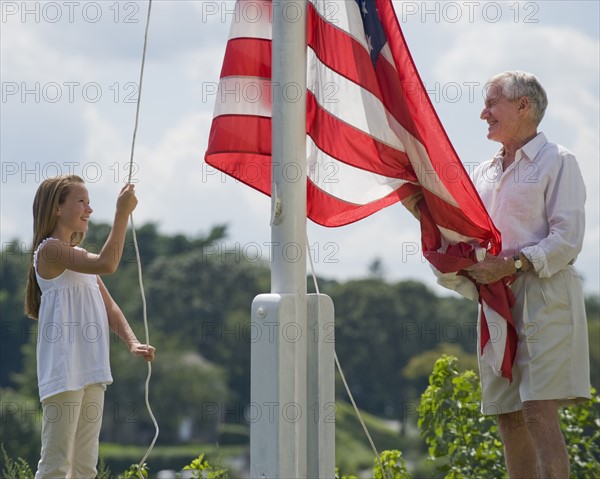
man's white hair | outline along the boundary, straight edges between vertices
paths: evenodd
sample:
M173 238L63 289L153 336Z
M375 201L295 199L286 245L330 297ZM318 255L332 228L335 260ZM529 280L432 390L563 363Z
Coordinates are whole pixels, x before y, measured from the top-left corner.
M546 92L539 81L533 74L520 71L505 71L490 78L486 84L486 90L493 85L499 86L504 96L512 101L524 96L527 97L532 108L532 116L538 126L544 116L548 103Z

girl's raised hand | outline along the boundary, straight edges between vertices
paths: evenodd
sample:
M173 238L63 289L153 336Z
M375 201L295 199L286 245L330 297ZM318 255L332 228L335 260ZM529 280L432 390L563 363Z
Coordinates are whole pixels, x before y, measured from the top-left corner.
M117 213L121 213L129 216L137 206L138 201L135 195L134 186L133 184L126 184L121 190L117 200Z

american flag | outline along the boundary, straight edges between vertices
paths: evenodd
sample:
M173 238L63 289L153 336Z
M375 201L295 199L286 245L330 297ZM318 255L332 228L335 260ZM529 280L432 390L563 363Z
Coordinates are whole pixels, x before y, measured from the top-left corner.
M497 254L501 248L501 239L443 128L416 69L397 20L391 0L309 0L307 29L307 215L314 222L329 227L345 225L361 219L400 200L421 222L423 253L438 272L452 274L474 261L478 248ZM205 162L266 194L271 195L271 86L272 4L268 1L238 0L225 54ZM498 372L509 378L516 345L516 335L510 314L510 292L504 284L479 288L479 296L484 312L491 322L495 319L508 326L504 334L488 336L481 348L493 346L493 361Z

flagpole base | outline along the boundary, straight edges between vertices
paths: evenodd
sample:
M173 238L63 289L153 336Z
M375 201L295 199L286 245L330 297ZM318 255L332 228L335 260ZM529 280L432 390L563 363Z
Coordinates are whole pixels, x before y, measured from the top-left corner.
M335 438L334 325L333 302L328 296L319 294L304 295L280 294L271 293L257 296L252 303L251 318L251 399L247 416L251 424L250 433L250 478L335 478Z
M332 300L329 296L322 294L308 294L307 299L308 306L307 310L308 316L307 325L309 334L307 359L308 363L308 386L307 390L308 398L307 438L308 442L308 478L332 479L335 477L335 423L337 410L335 400L335 374L334 351L335 344L334 323L334 305Z

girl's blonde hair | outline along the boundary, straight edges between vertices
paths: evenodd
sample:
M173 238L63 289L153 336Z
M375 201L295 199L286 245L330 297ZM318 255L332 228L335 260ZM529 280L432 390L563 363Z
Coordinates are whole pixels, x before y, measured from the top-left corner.
M48 238L57 225L57 217L56 213L59 205L63 204L73 184L78 183L84 183L83 179L76 175L64 175L49 178L43 181L38 188L33 203L33 237L32 252L35 252L43 240ZM38 319L41 297L41 291L37 282L33 260L34 256L32 253L25 298L25 314L32 319ZM78 232L72 234L70 242L73 247L83 242L84 233Z

